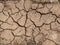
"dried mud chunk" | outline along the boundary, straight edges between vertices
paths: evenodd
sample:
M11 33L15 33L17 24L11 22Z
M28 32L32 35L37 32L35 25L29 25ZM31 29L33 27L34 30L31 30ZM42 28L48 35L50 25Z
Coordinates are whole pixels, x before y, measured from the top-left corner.
M36 36L35 39L36 43L43 42L45 39L44 35L40 34Z
M12 41L14 37L11 32L10 30L4 30L1 34L1 38L4 38L2 39L4 40L1 39L1 43L6 44L10 43L10 41Z
M23 16L22 17L22 18L18 20L18 23L23 26L24 26L26 19L26 15L25 15Z
M52 40L58 44L60 45L60 33L59 33L56 31L50 31L48 36L46 37L51 40Z
M38 6L38 4L34 3L32 3L32 9L36 9Z
M9 16L9 13L11 15L12 14L12 10L6 7L5 7L3 11L3 13L7 16Z
M51 25L44 25L40 28L41 31L44 35L48 35L49 34L50 26Z
M53 4L46 4L47 9L51 10L53 8Z
M10 17L5 21L8 23L12 25L14 24L14 22L12 18Z
M52 22L54 23L51 23L51 29L53 30L60 31L60 24L56 22Z
M53 14L56 14L56 16L60 17L60 4L56 4L52 6L54 7L49 11L52 11Z
M43 45L57 45L55 43L49 40L46 40L46 41L41 44Z
M32 29L34 29L34 25L32 25L26 29L26 35L28 36L32 36Z
M36 10L41 13L48 13L49 11L49 10L46 6L40 9L38 7Z
M28 11L29 11L32 5L32 2L29 0L25 0L25 10Z
M19 24L23 26L25 25L26 17L26 13L23 9L22 11L20 11L22 16L21 17L18 21Z
M19 35L20 36L25 35L25 28L21 27L17 28L14 32L13 30L14 35Z
M14 37L16 38L12 41L12 45L20 45L24 40L24 36L22 37Z
M21 10L25 9L24 8L24 0L20 0L17 4L16 2L16 7L20 9Z
M13 30L17 28L19 26L11 19L13 18L9 18L6 22L8 23L4 23L0 26L4 29L13 29Z
M54 21L55 21L56 16L55 18L55 16L51 14L46 14L48 15L43 15L41 19L42 20L43 20L45 24L48 24Z
M29 11L28 14L28 18L32 20L37 26L41 26L43 23L40 19L41 16L39 12L38 14L35 10L31 10L33 11Z
M0 13L0 20L2 21L4 21L9 17L7 16L2 13Z
M19 26L15 23L12 24L14 25L10 25L6 23L4 23L0 26L4 29L13 29L13 30L17 28Z
M27 42L26 41L22 41L20 45L27 45Z
M39 3L37 9L40 9L44 7L44 5L40 4Z
M50 25L44 25L39 29L44 30L50 30Z
M20 12L17 13L13 15L11 15L15 21L18 21L22 16Z
M5 16L9 16L8 11L7 10L9 9L4 8L3 12ZM9 12L10 14L12 13L10 12Z
M4 6L1 2L0 5L0 12L2 12L2 11L4 7Z
M39 29L35 27L33 30L34 31L33 34L34 37L38 35L40 32L40 30Z
M7 4L6 4L9 10L10 8L12 12L12 14L13 14L19 11L15 6L14 2L10 1L7 1Z
M27 14L28 13L24 10L22 10L20 11L23 16Z

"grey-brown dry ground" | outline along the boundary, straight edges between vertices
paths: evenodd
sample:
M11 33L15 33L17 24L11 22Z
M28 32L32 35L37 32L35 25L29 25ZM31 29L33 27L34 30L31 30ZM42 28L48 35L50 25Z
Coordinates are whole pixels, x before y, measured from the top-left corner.
M59 3L53 4L43 4L39 3L39 0L33 0L35 1L29 0L19 0L21 1L17 0L19 1L12 1L0 2L0 45L60 45L60 4Z

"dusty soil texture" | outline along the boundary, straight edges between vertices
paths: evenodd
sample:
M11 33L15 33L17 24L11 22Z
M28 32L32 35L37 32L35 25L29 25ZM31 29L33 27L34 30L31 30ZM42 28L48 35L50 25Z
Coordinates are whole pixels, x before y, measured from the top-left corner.
M59 3L48 3L47 4L45 3L49 1L47 0L41 0L41 2L46 2L44 3L40 3L40 0L17 0L11 1L13 0L8 1L4 0L5 1L0 1L0 45L60 45L60 5L59 1L57 0L49 0L52 2L57 2Z

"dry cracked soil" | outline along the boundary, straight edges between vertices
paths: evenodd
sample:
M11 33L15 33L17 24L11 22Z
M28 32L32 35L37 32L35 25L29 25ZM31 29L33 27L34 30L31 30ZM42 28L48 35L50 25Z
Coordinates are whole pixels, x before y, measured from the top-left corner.
M10 0L0 0L0 45L60 45L60 5L59 0L12 0L14 1ZM55 3L52 3L53 2Z

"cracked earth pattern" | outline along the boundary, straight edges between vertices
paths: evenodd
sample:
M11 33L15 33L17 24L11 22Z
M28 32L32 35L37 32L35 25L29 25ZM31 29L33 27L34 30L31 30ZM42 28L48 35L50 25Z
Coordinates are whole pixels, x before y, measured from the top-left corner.
M60 4L59 3L55 4L47 4L43 3L45 4L39 3L39 0L19 0L17 1L12 1L0 2L0 45L60 45ZM54 1L56 0L52 0Z

